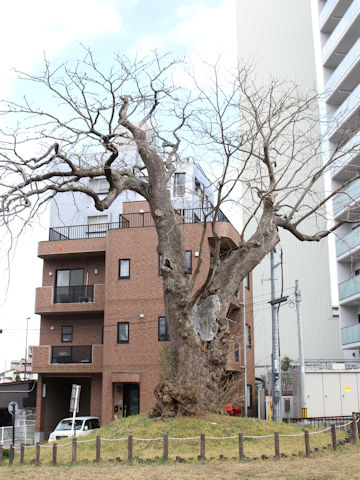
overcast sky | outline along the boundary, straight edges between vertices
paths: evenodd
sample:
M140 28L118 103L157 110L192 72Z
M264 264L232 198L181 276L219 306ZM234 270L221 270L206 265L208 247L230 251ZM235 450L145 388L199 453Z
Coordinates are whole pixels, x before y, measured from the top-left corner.
M49 61L60 62L82 56L81 44L91 48L106 63L110 65L115 51L132 56L137 53L142 55L156 48L162 53L169 52L177 56L184 55L213 62L221 55L230 62L236 61L235 16L235 0L64 0L55 3L47 0L17 0L2 3L2 19L0 31L0 40L2 47L0 67L0 94L2 98L13 98L21 95L22 86L14 69L34 73L41 71L44 54ZM37 242L47 239L48 219L47 213L41 219L41 225L37 224L20 239L13 258L10 262L10 280L4 243L1 245L0 314L0 328L3 332L0 336L0 371L10 364L10 360L24 357L26 318L30 316L28 344L38 344L39 317L34 314L35 287L41 285L42 260L37 259Z

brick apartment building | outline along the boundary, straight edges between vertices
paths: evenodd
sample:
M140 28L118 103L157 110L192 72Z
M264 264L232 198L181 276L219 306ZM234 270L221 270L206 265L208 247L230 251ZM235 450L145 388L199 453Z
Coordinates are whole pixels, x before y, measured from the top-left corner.
M61 418L69 416L71 384L81 384L80 410L78 414L98 416L104 425L117 418L150 410L155 401L153 391L159 379L162 367L164 347L169 344L164 309L156 232L146 203L138 196L131 199L127 196L114 205L112 211L101 215L90 204L80 203L74 208L74 201L64 199L52 209L49 241L39 242L38 256L44 260L42 286L36 290L36 313L41 315L40 345L34 348L33 369L38 375L36 428L40 439L45 438ZM229 313L232 336L232 345L228 359L228 369L239 377L237 399L244 398L243 348L246 344L248 413L252 414L253 399L255 392L252 309L246 307L246 342L244 338L241 304L242 290L239 285L239 291L235 293ZM194 167L184 164L180 170L183 187L171 186L175 204L178 209L180 227L185 241L189 273L195 269L198 256L202 214L202 208L188 208L199 205L185 193L188 185L198 189L202 172L195 171ZM217 231L221 237L223 254L238 242L239 234L222 213L218 218ZM212 235L209 223L207 241L204 249L202 270L197 282L205 279L212 251ZM250 275L244 288L246 305L252 305L251 280Z

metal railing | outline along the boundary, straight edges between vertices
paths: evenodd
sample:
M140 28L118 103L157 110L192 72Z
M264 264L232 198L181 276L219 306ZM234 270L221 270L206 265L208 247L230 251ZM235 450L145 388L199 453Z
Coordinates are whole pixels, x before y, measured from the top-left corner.
M15 425L15 449L19 449L21 443L30 444L35 444L35 422L27 422L22 425ZM5 448L9 448L12 443L13 427L11 426L4 426L0 428L0 444Z
M300 418L302 417L296 418L284 418L282 422L289 423L305 424L315 428L331 426L332 424L337 425L342 425L347 422L351 422L354 418L353 416L349 415L347 416L334 416L318 417Z
M154 222L150 212L145 212L141 213L131 213L119 215L119 222L106 223L86 225L76 225L50 228L49 233L49 241L54 241L76 239L98 238L105 237L108 230L130 228L137 228L154 226ZM214 218L215 214L212 208L198 208L196 209L180 209L176 210L176 217L179 224L187 224L207 222L211 222ZM220 209L217 215L217 221L222 222L231 223Z
M51 363L53 364L92 363L92 346L51 346Z
M94 301L94 285L79 285L75 286L54 286L54 303L58 304L61 303L86 303Z

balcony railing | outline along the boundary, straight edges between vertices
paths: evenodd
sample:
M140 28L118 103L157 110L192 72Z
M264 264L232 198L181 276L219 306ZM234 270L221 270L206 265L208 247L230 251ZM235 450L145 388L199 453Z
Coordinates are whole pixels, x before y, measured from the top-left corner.
M342 328L341 331L342 341L342 345L351 344L355 343L360 342L360 324L355 324L350 326Z
M344 208L351 205L354 201L360 197L360 179L358 179L345 188L343 192L336 195L334 199L333 206L334 215L338 215Z
M336 253L337 257L339 257L357 247L360 247L360 228L357 228L337 241L336 244Z
M54 364L91 363L92 361L92 346L51 346L51 363Z
M94 225L83 225L59 227L50 228L49 235L49 241L77 239L94 238L105 237L108 230L119 229L148 227L155 226L150 212L143 213L132 213L124 214L119 216L119 222L111 223L105 223ZM179 224L185 224L200 223L204 221L211 222L215 215L213 209L205 209L200 208L196 209L181 209L177 210L177 218ZM223 212L219 209L217 216L217 221L231 223Z
M54 286L54 303L79 303L86 302L86 303L94 301L94 285L79 285L75 286Z
M339 284L339 300L341 301L346 299L347 298L355 296L360 294L360 276L358 275L346 281Z

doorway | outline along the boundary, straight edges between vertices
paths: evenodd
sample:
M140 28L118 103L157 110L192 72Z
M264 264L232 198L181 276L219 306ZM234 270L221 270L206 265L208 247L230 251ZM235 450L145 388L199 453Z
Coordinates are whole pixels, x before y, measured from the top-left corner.
M123 389L123 416L125 417L133 415L139 414L139 403L140 397L139 384L135 384L124 384Z

